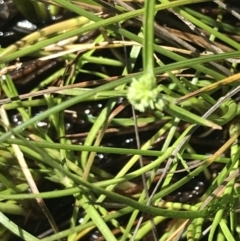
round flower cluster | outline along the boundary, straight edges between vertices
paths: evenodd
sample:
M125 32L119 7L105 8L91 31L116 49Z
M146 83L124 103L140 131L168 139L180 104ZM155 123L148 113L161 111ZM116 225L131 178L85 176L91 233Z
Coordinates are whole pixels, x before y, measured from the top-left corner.
M158 103L160 98L159 91L157 87L150 83L153 83L153 81L149 80L144 76L140 77L142 78L137 79L133 78L131 85L128 89L128 92L127 97L129 101L134 107L136 109L142 112L143 112L147 109L152 109L156 108L156 103Z

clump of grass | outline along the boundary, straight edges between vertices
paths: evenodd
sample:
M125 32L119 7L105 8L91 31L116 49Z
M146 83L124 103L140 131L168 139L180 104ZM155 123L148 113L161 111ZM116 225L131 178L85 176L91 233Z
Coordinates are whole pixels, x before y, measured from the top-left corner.
M23 220L27 220L28 214L33 219L36 214L29 214L31 200L36 200L51 227L52 233L45 235L42 240L82 240L96 228L104 239L111 241L118 240L145 240L149 234L152 240L200 240L204 235L210 240L234 240L239 238L239 221L235 214L236 205L238 201L239 150L238 145L239 129L237 95L239 88L236 83L239 77L238 70L239 43L233 38L233 34L238 34L240 29L223 20L224 14L232 14L238 19L237 13L233 10L227 13L231 6L226 7L223 3L216 1L214 7L204 0L192 1L167 1L130 3L117 0L113 6L103 1L70 2L62 0L53 0L50 9L64 9L77 15L73 18L50 25L26 36L15 43L1 50L0 56L1 72L1 86L4 97L0 100L1 132L0 141L1 147L1 211L0 215L2 234L5 240L11 240L11 232L24 240L40 240L35 234L16 222L15 215L23 216ZM10 71L21 66L16 60L25 61L26 57L41 61L56 59L63 64L58 69L40 81L27 93L19 94L18 85L14 82ZM70 220L63 228L45 203L46 199L53 199L70 195L74 199ZM209 184L197 197L188 203L169 199L179 190L199 176ZM69 112L73 121L88 122L88 127L81 134L77 144L73 144L66 129L66 116ZM137 140L133 148L126 148L118 143L118 147L107 147L106 143L110 138L114 144L117 138L108 136L111 131L121 140L117 132L131 134L130 143L133 138ZM97 164L97 153L108 153L115 167L111 172ZM102 106L95 116L81 111L86 102L92 104L96 102ZM29 8L39 9L40 17L46 21L47 8L36 0L32 7L29 0ZM42 180L49 180L58 185L52 190L42 192L38 190ZM199 5L215 8L218 14L207 17L201 14ZM20 125L13 126L9 119L11 111L18 112L23 120ZM99 30L91 36L91 43L77 43L76 37L90 34L95 30ZM212 140L215 135L222 139L204 150L206 141ZM221 168L217 169L218 175L210 174L211 166L215 163L221 163ZM163 13L166 18L170 15L169 25L165 28L160 25ZM124 157L124 162L117 168L116 157L111 154ZM44 107L46 110L37 115L33 114L35 109ZM147 128L148 134L138 136L142 128ZM47 128L40 127L39 123L43 120L47 121ZM21 4L21 9L27 16L29 11L24 11ZM169 225L163 225L167 219ZM84 78L92 79L84 82ZM29 187L33 193L28 193ZM144 164L143 157L147 160Z

